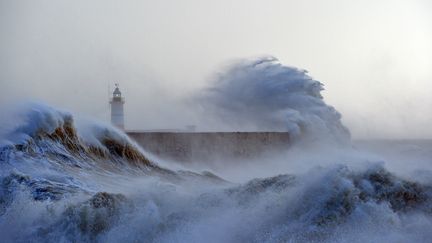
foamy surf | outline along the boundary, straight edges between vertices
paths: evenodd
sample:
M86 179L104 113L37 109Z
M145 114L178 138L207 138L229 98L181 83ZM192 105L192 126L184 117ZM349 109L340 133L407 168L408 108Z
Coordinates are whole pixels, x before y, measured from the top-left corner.
M355 168L341 161L336 161L336 165L312 168L306 172L293 175L283 174L267 178L257 178L244 183L231 183L209 172L178 171L163 167L147 158L146 153L123 133L109 126L95 123L87 124L87 128L77 128L72 114L42 105L32 105L25 112L21 123L4 132L3 141L0 149L1 169L0 233L3 241L10 242L169 242L352 242L377 241L409 241L426 242L432 237L431 202L432 184L405 179L390 172L380 163L371 163Z

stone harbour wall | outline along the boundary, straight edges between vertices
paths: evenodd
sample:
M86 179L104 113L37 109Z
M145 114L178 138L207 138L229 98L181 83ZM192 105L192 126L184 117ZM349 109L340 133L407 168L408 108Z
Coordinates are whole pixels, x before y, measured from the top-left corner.
M207 160L221 158L250 158L269 151L287 148L291 139L287 132L136 132L130 131L126 133L135 141L147 151L162 157L186 162L189 161Z

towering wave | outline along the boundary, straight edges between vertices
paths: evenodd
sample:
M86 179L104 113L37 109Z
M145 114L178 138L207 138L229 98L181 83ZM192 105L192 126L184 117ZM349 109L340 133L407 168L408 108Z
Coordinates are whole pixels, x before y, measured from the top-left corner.
M224 123L230 124L232 129L241 130L282 131L289 131L295 137L318 139L322 140L326 139L344 142L349 140L349 131L341 124L341 115L332 107L325 103L320 92L323 90L323 84L307 75L307 71L282 65L277 58L270 56L261 58L241 60L233 63L224 71L218 74L212 84L204 93L199 95L199 99L207 111L211 111L215 114L217 119L222 119Z
M110 126L96 123L90 123L79 129L75 126L73 117L70 113L58 110L42 104L31 104L18 115L14 116L18 123L13 127L1 131L2 137L0 150L1 168L1 173L4 178L4 183L8 187L17 183L26 186L35 200L43 200L48 199L57 200L71 193L89 193L95 190L91 184L84 184L79 180L96 175L107 176L117 174L148 176L156 177L167 181L174 182L182 181L184 172L169 170L148 159L142 150L122 132ZM220 179L208 172L203 175L191 172L195 177L205 180L218 180ZM6 189L6 195L9 195L9 189Z
M119 131L108 126L93 124L89 124L84 133L79 134L73 120L73 116L69 113L62 111L40 104L31 104L24 112L19 119L22 123L13 128L8 131L3 131L4 136L2 140L2 157L10 162L12 154L18 154L23 156L22 159L47 160L51 162L58 162L62 164L69 159L70 166L81 167L106 166L106 163L111 163L113 169L122 163L147 170L163 170L146 158L139 149L126 135Z

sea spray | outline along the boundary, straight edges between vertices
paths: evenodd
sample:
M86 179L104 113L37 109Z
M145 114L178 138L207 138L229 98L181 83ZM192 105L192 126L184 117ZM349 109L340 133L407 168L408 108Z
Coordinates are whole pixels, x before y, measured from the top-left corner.
M331 140L344 143L348 141L350 137L349 130L342 125L340 113L325 103L321 94L324 85L308 75L307 71L281 64L277 58L269 56L252 59L244 59L234 62L223 71L216 75L209 87L197 95L197 99L204 108L207 114L221 121L235 131L287 131L294 137L312 140Z

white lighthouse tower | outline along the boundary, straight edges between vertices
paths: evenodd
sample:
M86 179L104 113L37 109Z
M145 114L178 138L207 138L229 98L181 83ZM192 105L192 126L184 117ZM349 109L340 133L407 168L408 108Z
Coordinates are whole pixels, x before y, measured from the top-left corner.
M111 110L111 123L117 127L123 130L124 128L124 113L123 106L125 102L124 98L121 95L118 84L115 84L116 87L110 100Z

